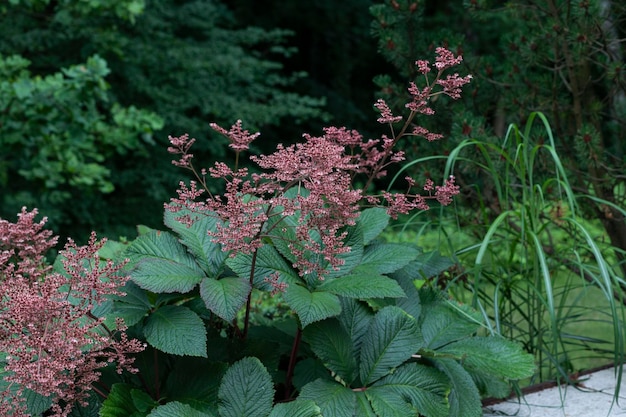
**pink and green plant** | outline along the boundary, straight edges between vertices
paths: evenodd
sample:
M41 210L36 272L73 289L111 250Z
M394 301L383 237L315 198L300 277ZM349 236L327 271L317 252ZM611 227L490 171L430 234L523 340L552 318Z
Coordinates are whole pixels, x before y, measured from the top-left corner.
M169 151L178 157L173 163L194 173L195 181L179 183L178 195L165 205L164 225L170 230L146 230L130 244L111 242L85 255L72 245L66 257L75 252L85 259L97 256L128 260L122 270L109 266L106 283L123 284L115 278L120 272L131 274L121 293L110 287L113 298L102 319L123 318L130 334L148 343L143 352L135 345L137 374L105 376L111 387L95 405L102 417L189 415L193 416L383 416L422 415L432 417L481 415L480 395L505 396L510 392L508 381L531 376L534 366L531 358L516 344L501 338L479 336L481 316L434 288L416 286L416 281L435 275L452 265L436 253L425 253L412 244L389 244L378 237L393 217L416 210L428 210L431 200L446 206L459 191L453 175L436 187L431 179L420 185L408 177L405 192L376 191L376 180L385 176L392 165L404 160L404 153L398 149L401 139L418 136L432 141L441 137L415 124L417 115L432 115L431 99L442 94L456 99L471 76L444 75L462 59L439 47L435 62L417 61L425 86L410 85L407 117L393 115L384 101L378 100L379 121L390 128L389 135L367 140L356 131L343 127L329 127L319 136L304 134L304 142L289 146L278 145L275 153L251 157L251 167L240 167L241 155L258 135L249 133L240 120L228 130L213 124L212 128L228 137L236 154L234 168L220 162L209 168L196 168L191 151L194 140L187 136L171 137ZM254 292L283 300L290 311L278 320L252 321ZM209 182L225 181L223 194L211 193Z

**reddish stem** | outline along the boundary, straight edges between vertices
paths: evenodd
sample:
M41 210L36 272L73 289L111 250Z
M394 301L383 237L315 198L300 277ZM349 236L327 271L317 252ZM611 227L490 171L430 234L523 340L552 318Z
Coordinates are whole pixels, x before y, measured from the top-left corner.
M289 400L292 392L292 382L296 361L297 354L302 335L302 329L298 328L292 347L288 368L285 386L285 400Z

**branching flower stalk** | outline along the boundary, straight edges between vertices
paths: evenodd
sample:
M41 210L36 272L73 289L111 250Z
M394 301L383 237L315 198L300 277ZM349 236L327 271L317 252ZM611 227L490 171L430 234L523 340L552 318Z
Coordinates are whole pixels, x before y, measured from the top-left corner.
M343 256L351 250L345 243L347 235L344 228L355 224L363 205L384 206L393 218L414 210L429 210L428 200L435 200L446 206L459 191L452 176L438 187L429 179L418 192L411 192L417 185L415 180L407 177L408 189L404 192L384 192L377 194L369 192L374 180L385 177L387 166L404 161L404 152L396 149L400 139L406 136L424 137L431 142L443 136L414 123L418 115L432 116L435 111L429 106L432 98L442 94L458 100L463 86L471 81L471 75L460 77L458 73L444 76L447 70L460 64L463 59L444 48L437 48L435 62L420 60L416 64L425 81L425 87L421 89L412 81L408 89L412 99L406 104L409 114L397 134L394 126L404 118L393 114L382 98L374 106L382 113L377 121L390 126L391 136L365 140L359 132L342 127L327 127L321 136L303 135L304 142L288 146L278 144L275 152L269 155L251 156L250 160L259 167L259 174L239 167L239 153L248 150L249 144L259 136L243 129L240 119L228 130L213 123L211 127L228 138L238 157L234 169L219 161L212 167L198 170L193 164L190 149L195 140L186 135L170 138L169 152L179 157L172 163L191 171L196 179L187 184L182 181L175 197L165 206L166 210L179 214L178 220L190 227L198 215L216 216L220 221L215 230L207 230L208 234L232 256L242 253L251 255L250 285L254 284L257 252L266 242L280 243L284 256L290 260L305 286L316 280L324 280L330 273L343 265ZM278 275L264 279L261 289L273 292L286 290L287 286ZM207 177L226 181L223 195L212 195L207 184ZM250 294L246 308L243 337L247 334L250 305ZM355 186L357 176L364 179L365 186L359 189ZM296 347L291 354L290 367L295 364ZM434 68L435 78L428 78Z
M43 229L46 219L36 222L37 209L29 212L23 207L16 224L0 219L0 281L4 290L0 302L0 352L4 352L4 370L9 373L3 378L9 385L0 395L0 415L24 416L27 412L24 400L25 389L31 390L43 396L52 398L52 415L56 417L67 416L75 404L84 404L100 375L100 370L115 362L118 374L125 370L135 372L130 354L141 351L145 347L136 340L129 340L124 332L126 328L122 320L116 322L116 331L112 332L104 324L103 319L92 315L93 308L103 302L107 294L124 295L120 290L128 278L117 273L123 265L114 265L111 261L101 264L98 253L106 241L98 242L94 233L86 246L78 246L70 240L62 252L64 273L52 272L52 267L46 264L44 255L58 240L48 231Z

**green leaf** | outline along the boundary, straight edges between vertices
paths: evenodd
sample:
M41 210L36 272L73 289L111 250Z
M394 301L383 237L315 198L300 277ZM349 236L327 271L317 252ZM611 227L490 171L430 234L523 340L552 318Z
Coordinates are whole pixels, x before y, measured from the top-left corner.
M302 328L314 322L338 315L341 311L341 305L339 299L336 295L326 292L312 292L300 285L290 285L287 289L284 296L287 303L297 314L301 322Z
M148 394L145 391L137 389L131 389L131 392L130 392L134 407L141 412L147 412L159 404Z
M328 369L334 372L348 384L352 383L357 376L357 365L355 356L353 354L353 347L349 336L344 330L336 319L329 319L321 322L311 324L304 330L303 335L304 340L309 344L311 348Z
M367 245L383 231L388 225L390 218L385 209L381 208L370 208L362 211L357 221L361 226L363 236L364 244Z
M475 333L480 326L481 316L470 308L459 304L452 304L453 302L446 299L445 294L429 289L422 289L420 292L420 298L422 305L423 313L420 321L422 333L427 348L432 349L436 349L449 343L469 336Z
M323 291L346 297L363 299L366 298L383 298L387 297L394 298L405 297L405 293L395 280L380 274L368 268L359 266L349 274L338 278L328 279L321 285L316 290Z
M208 362L200 358L186 356L188 357L177 357L175 362L172 365L172 370L165 383L165 392L163 393L168 399L190 405L195 409L206 413L218 415L218 391L221 380L227 369L227 365L224 363Z
M115 297L113 305L115 315L123 318L126 325L130 327L142 320L148 313L152 307L144 290L140 288L132 281L128 281L123 289L126 295L122 297Z
M184 404L179 402L174 401L163 405L161 405L154 409L147 417L177 417L181 416L188 417L214 417L213 414L203 412L196 410L188 404Z
M387 243L375 243L366 247L364 251L362 261L358 268L364 269L381 274L391 273L402 268L407 265L419 255L420 251L413 246L407 244Z
M458 363L455 360L446 358L438 358L432 360L436 367L447 375L452 388L448 398L450 409L449 416L455 416L480 417L483 415L482 410L482 405L479 392L470 374Z
M313 400L304 400L299 398L294 401L277 404L273 409L269 416L270 417L323 417L320 407L319 408Z
M353 348L352 355L358 360L363 338L368 330L374 317L374 314L370 308L362 302L356 300L345 298L341 298L342 313L337 317L341 324L345 332L349 335Z
M366 395L371 402L374 410L384 416L384 409L395 408L399 413L404 411L406 415L423 415L427 417L446 417L450 416L447 398L450 389L448 379L446 375L434 368L413 363L409 363L400 367L393 373L380 380L366 391ZM406 413L404 405L408 406L412 412ZM394 416L403 414L390 414Z
M325 379L331 379L330 373L321 360L311 357L298 361L295 367L293 381L294 387L299 391L307 384L320 378Z
M304 400L313 400L321 408L323 416L336 417L353 417L356 404L356 395L351 389L333 381L319 379L304 386L298 398Z
M141 287L147 290L157 293L165 293L178 292L185 293L190 291L204 278L205 274L181 244L170 234L166 232L153 231L136 239L129 247L125 253L131 260L131 264L134 268L131 273L131 279Z
M221 245L213 242L213 238L208 235L208 231L214 231L220 222L216 214L212 212L208 212L201 214L193 213L188 210L184 209L178 212L174 213L166 209L164 215L164 224L181 236L181 241L195 257L197 263L199 264L209 277L217 277L222 269L228 253L222 250ZM190 228L175 219L184 215L189 215L194 217L193 223Z
M424 343L416 320L399 308L392 306L388 306L379 311L374 318L363 340L360 356L360 379L366 385L370 384L391 372L417 352Z
M407 297L395 299L396 305L412 316L416 319L420 319L422 308L418 291L414 284L414 280L416 277L412 275L410 267L408 266L398 271L394 272L391 276L398 283L405 293Z
M146 321L144 329L144 334L149 344L164 352L179 355L198 356L207 357L206 334L206 330L203 322L198 315L185 306L167 305L160 308L151 314Z
M107 397L104 401L100 410L100 417L144 417L145 413L138 411L134 405L131 393L132 387L130 384L117 383L112 385L111 389Z
M256 259L254 265L255 269L253 282L254 288L268 291L272 290L271 286L263 280L273 273L279 272L281 279L288 283L288 285L295 285L301 281L297 274L284 258L278 252L272 245L263 245L257 251ZM234 258L228 258L226 262L229 267L242 279L249 280L252 266L253 254L238 253Z
M356 406L354 416L363 417L379 417L379 415L375 413L373 409L369 400L366 395L364 391L359 391L355 393L356 395Z
M229 277L220 279L207 278L203 279L200 285L200 294L206 305L206 307L218 316L227 321L232 321L235 317L240 308L244 305L251 290L249 282L239 277Z
M224 375L219 390L219 411L220 417L264 417L270 414L274 395L274 390L271 378L265 367L256 357L246 357L232 365Z
M514 342L498 337L473 337L451 343L438 349L436 352L452 354L463 358L463 366L469 370L477 370L483 373L490 374L496 377L511 380L515 380L529 377L533 375L535 367L533 356L523 351L520 345Z
M456 264L448 257L444 257L437 251L433 251L431 252L419 254L415 261L411 263L411 266L414 271L414 279L425 279L434 277L442 273Z

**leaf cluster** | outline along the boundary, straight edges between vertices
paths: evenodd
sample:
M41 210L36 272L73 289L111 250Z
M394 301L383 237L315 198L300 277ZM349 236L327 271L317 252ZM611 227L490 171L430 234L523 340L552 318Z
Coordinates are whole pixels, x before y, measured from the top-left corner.
M363 210L363 216L347 232L352 251L345 255L345 264L323 281L307 280L296 273L280 245L269 242L260 249L254 265L248 255L224 253L206 234L207 228L215 228L217 220L209 215L198 218L189 229L167 211L165 217L169 231L147 230L130 244L110 243L100 254L107 257L128 258L131 278L125 289L127 296L113 299L109 315L124 317L132 335L145 339L150 346L136 361L141 376L108 381L115 384L100 409L100 416L163 416L175 413L203 416L342 416L423 415L427 416L482 415L480 395L503 396L509 393L507 381L530 376L534 367L532 359L516 344L500 338L476 336L481 326L479 314L453 301L438 290L427 287L419 289L414 282L428 276L430 255L411 245L390 244L376 239L390 219L383 209ZM271 286L264 278L270 273L277 273L288 285L281 297L292 311L283 319L252 326L246 338L242 338L236 313L244 306L251 290L271 292ZM294 360L293 376L284 362Z

